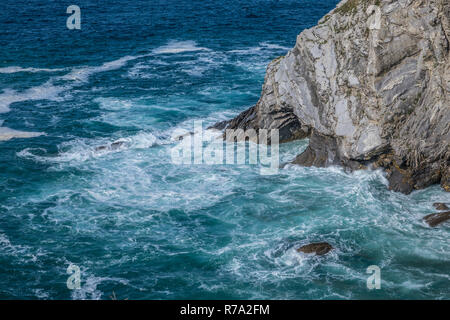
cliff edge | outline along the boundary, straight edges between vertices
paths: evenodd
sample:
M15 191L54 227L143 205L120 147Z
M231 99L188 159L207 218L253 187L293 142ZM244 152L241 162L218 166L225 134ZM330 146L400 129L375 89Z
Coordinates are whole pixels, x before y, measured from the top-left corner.
M292 162L306 166L319 166L340 165L353 169L372 167L381 167L386 170L391 189L405 193L440 182L445 191L450 191L450 105L449 100L450 84L449 37L450 5L448 0L343 0L335 9L320 20L317 26L304 31L298 36L295 47L285 56L272 61L268 67L260 99L257 104L234 119L215 125L220 129L278 129L280 133L280 143L310 137L309 147Z

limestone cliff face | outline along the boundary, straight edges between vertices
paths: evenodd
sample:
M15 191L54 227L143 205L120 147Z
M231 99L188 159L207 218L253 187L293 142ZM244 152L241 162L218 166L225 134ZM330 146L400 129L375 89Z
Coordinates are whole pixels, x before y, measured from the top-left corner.
M294 162L303 165L325 166L339 164L353 168L361 168L370 164L383 167L387 170L392 189L407 193L439 182L450 192L450 84L449 37L450 5L448 0L344 0L331 12L319 21L318 25L301 33L298 37L295 47L284 57L274 60L268 67L261 97L257 105L225 124L229 128L280 129L281 142L303 138L310 134L310 146Z

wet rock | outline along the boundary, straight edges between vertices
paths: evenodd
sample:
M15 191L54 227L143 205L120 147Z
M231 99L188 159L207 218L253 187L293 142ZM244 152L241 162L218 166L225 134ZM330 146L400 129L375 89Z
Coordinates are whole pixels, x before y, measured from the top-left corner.
M333 248L329 243L325 242L321 242L319 243L314 243L306 245L303 246L297 249L298 252L301 252L309 254L313 253L317 255L323 255L333 250Z
M248 129L259 128L256 123L257 114L256 113L256 108L255 106L242 112L236 117L233 119L227 122L226 130L227 129L242 129L246 130Z
M95 150L98 151L103 151L108 149L108 147L106 146L98 146L100 147L96 147Z
M361 160L348 159L342 156L339 151L337 139L330 136L323 135L314 130L313 130L311 135L309 144L305 151L296 157L296 158L290 163L308 167L312 166L319 167L327 167L333 165L342 165L347 171L366 170L369 164L367 161Z
M116 141L111 144L111 148L112 150L116 150L124 145L125 142L123 141Z
M124 141L118 140L109 145L105 145L99 146L94 149L97 151L114 150L116 150L123 146L125 143Z
M194 132L187 132L187 133L175 137L175 141L181 141L185 139L185 138L189 136L193 136L194 134ZM215 129L211 127L210 127L207 129Z
M372 165L374 169L383 168L387 169L393 166L393 157L392 153L388 153L384 154L381 154L372 164Z
M444 203L434 203L433 206L434 206L436 210L444 211L446 210L450 210L450 208Z
M389 182L389 189L397 192L401 192L405 194L410 194L414 189L414 182L411 178L411 176L409 172L398 167L394 166L387 170L387 178Z
M231 120L224 120L226 121L222 121L215 124L207 128L208 129L224 130L227 127Z
M291 163L309 167L312 166L321 167L325 167L331 165L340 163L338 156L337 144L335 138L319 134L318 132L314 130L310 137L310 141L309 145L303 153L296 157L297 158Z
M428 215L425 217L424 218L425 222L429 224L430 227L434 227L450 219L450 211L446 211L448 212L437 213Z

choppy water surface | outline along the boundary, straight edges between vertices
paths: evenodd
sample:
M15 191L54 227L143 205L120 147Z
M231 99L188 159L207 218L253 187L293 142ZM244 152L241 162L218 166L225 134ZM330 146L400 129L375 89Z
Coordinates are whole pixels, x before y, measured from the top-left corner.
M82 12L82 31L70 31L65 27L68 1L8 1L0 13L0 136L19 132L26 137L0 142L0 298L61 299L109 299L113 291L118 299L215 299L219 298L272 299L345 299L416 298L449 299L450 227L429 228L420 219L433 211L432 202L450 202L450 197L437 186L407 196L387 191L384 175L377 171L365 171L348 174L337 168L318 169L287 166L274 176L260 175L259 165L175 165L171 163L172 133L180 129L192 130L192 120L204 120L206 126L231 117L251 106L258 100L267 64L294 46L297 33L312 26L337 3L333 0L231 1L118 1L76 1ZM336 249L324 257L313 257L295 252L298 246L314 241L329 241ZM366 267L377 264L382 270L382 290L368 291ZM307 146L307 140L282 145L280 152L282 163L291 160ZM67 289L67 268L72 262L81 268L81 290ZM124 142L116 149L97 149L118 140Z

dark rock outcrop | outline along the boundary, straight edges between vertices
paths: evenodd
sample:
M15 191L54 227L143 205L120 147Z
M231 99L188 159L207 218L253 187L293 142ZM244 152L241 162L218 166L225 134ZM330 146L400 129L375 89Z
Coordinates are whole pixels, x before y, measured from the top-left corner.
M434 206L436 210L444 211L446 210L450 210L450 208L444 203L434 203L433 206Z
M108 149L108 146L99 146L94 149L97 151L103 151Z
M113 142L111 145L111 149L113 150L116 150L125 144L124 143L123 141L115 141L117 142Z
M326 167L330 165L336 165L341 163L339 153L337 142L335 138L330 136L321 135L316 131L314 129L310 137L310 143L304 152L297 156L295 160L291 163L306 166Z
M371 165L385 169L392 190L406 193L440 183L444 190L450 191L450 79L449 36L450 4L448 0L383 0L344 0L331 12L319 21L318 25L299 34L295 47L285 56L276 59L268 66L260 100L256 105L229 122L218 124L219 128L266 129L280 129L280 142L286 142L306 137L311 133L310 146L293 162L302 165L326 166L339 164L352 169L365 168Z
M389 189L392 190L401 192L407 194L411 193L414 189L414 182L409 171L405 169L401 169L400 167L394 165L394 166L387 168L387 178L389 182Z
M297 249L298 252L301 252L309 254L313 253L317 255L323 255L333 250L333 248L329 243L325 242L321 242L319 243L314 243L306 245L303 246Z
M450 220L450 211L448 211L446 212L438 213L427 215L424 219L427 224L431 227L435 227L440 224L448 220Z
M448 163L446 169L442 169L441 185L444 190L448 192L450 192L450 166Z

